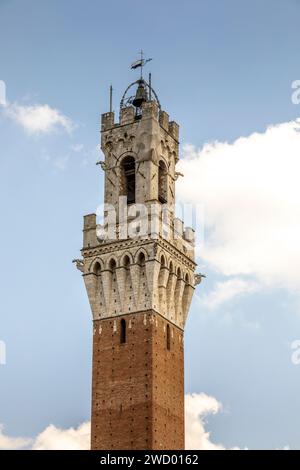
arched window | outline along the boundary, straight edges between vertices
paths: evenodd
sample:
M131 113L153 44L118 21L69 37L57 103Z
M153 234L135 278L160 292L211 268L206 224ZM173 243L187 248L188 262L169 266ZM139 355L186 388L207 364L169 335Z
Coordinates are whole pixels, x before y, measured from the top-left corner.
M170 350L170 327L168 323L167 326L166 333L167 337L166 341L167 349L168 350Z
M159 162L158 175L158 196L159 202L164 203L162 204L167 203L167 190L168 192L167 183L167 169L165 164L162 160Z
M126 321L123 319L121 319L120 328L120 343L122 344L126 343Z
M113 273L116 269L116 262L114 258L112 258L109 262L109 268Z
M93 273L97 275L98 276L100 275L101 271L101 267L99 262L96 262L93 268Z
M142 252L140 252L138 258L138 264L143 267L144 265L145 267L145 254Z
M121 184L121 194L127 196L127 204L134 204L135 202L136 177L135 176L135 159L129 155L128 157L124 158L121 164L122 175L121 176L122 179Z
M124 268L128 269L130 265L130 260L128 256L129 255L125 255L123 259L123 263L122 263Z

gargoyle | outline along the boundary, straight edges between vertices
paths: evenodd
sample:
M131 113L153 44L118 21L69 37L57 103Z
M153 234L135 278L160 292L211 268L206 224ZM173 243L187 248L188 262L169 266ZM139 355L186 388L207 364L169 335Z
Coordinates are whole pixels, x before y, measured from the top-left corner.
M74 259L72 262L76 264L76 268L82 272L84 272L84 260L80 259Z
M206 275L200 273L196 273L194 277L195 282L195 286L200 284L203 278L206 278Z
M99 161L95 164L98 165L100 165L102 170L105 171L107 170L107 167L105 161Z

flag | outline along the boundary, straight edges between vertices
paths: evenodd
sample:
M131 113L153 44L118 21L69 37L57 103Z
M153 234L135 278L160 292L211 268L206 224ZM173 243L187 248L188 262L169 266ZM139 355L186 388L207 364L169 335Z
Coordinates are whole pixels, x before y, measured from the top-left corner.
M150 58L146 60L144 59L142 59L138 60L131 64L131 69L136 69L136 68L144 66L146 63L152 60L152 58Z
M132 62L131 69L135 69L142 66L144 62L143 60L137 60L139 61L135 61L133 64Z

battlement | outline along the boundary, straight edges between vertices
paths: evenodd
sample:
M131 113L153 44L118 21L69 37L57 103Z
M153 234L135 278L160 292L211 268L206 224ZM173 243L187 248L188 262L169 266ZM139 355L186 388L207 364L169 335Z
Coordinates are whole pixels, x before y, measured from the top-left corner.
M112 128L115 127L114 118L114 112L108 112L101 115L101 130L104 131Z
M101 131L104 132L115 128L119 128L120 126L131 125L139 121L151 118L157 121L161 127L177 141L178 141L179 137L179 125L174 121L169 121L169 117L168 113L164 111L159 109L157 102L153 101L147 101L142 104L141 109L141 114L136 114L136 109L132 106L121 107L120 111L119 122L115 122L115 117L114 112L108 112L101 115Z
M164 240L173 245L179 251L183 253L190 261L194 262L195 232L193 228L184 226L184 222L178 218L174 218L173 223L166 224L162 219L160 215L152 215L147 216L148 224L144 226L147 228L140 231L139 223L136 224L135 217L129 218L122 223L110 226L107 220L103 225L97 224L95 213L84 216L83 241L83 250L94 248L108 244L129 241L138 242L142 240ZM112 234L114 238L110 238ZM143 220L139 219L140 223Z

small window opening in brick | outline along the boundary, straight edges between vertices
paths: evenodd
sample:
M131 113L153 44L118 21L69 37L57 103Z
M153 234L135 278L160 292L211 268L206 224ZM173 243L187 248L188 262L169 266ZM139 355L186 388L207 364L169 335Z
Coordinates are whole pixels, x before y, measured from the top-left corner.
M170 350L170 327L171 326L167 325L167 350Z
M120 326L121 324L120 333L120 343L122 344L126 343L126 323L125 319L121 319L121 321Z

